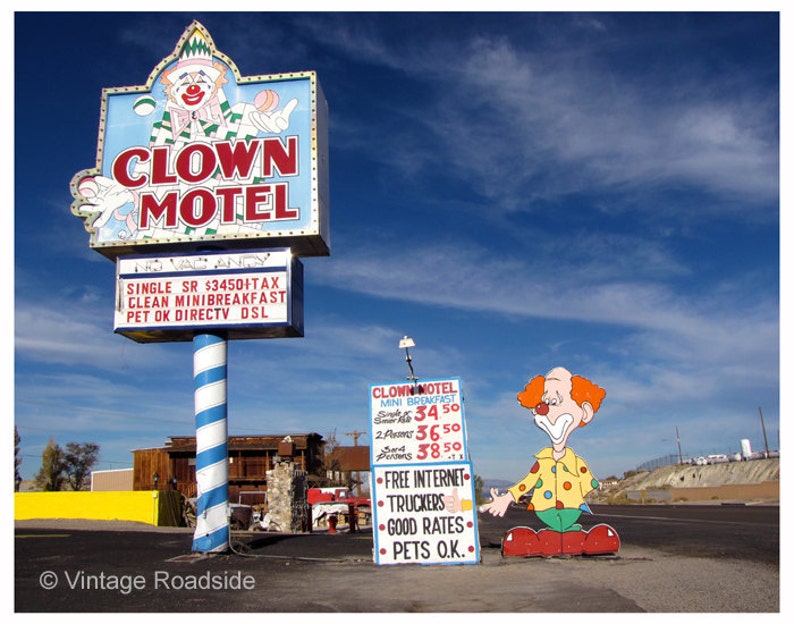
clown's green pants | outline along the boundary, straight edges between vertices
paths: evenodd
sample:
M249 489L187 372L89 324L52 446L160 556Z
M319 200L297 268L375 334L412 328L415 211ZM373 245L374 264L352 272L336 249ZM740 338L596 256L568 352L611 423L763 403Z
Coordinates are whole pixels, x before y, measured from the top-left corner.
M581 530L581 525L575 523L583 511L579 509L559 509L553 508L547 510L535 512L539 519L551 529L558 532L562 532L577 531Z

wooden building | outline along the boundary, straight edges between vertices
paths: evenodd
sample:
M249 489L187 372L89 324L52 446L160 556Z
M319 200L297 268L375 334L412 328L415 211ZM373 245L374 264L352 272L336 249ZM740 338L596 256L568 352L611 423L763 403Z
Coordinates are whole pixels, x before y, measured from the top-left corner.
M337 446L329 454L329 458L326 462L327 469L338 470L345 472L360 471L370 471L370 446Z
M370 463L370 446L337 446L327 455L325 463L326 467L326 476L333 482L346 485L352 489L358 496L362 496L362 486L368 482L368 478L362 478L362 472L367 473L371 470Z
M275 462L284 458L292 459L297 468L306 472L309 484L322 481L324 477L324 454L325 440L317 433L302 434L253 436L228 436L229 473L229 502L256 503L254 492L267 492L267 472L273 468ZM189 498L196 496L196 437L171 436L164 447L133 450L133 490L170 489L175 487Z

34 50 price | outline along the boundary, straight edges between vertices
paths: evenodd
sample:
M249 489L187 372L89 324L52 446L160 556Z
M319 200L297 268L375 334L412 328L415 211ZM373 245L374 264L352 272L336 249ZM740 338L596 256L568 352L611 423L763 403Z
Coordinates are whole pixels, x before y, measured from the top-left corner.
M444 423L431 425L423 424L417 426L416 440L424 440L429 438L432 441L438 441L443 436L461 431L461 427L460 423Z
M420 443L417 455L417 459L422 460L430 458L431 459L438 459L442 457L448 457L452 453L458 453L462 452L462 443L458 441L453 442L435 443Z
M431 418L437 420L439 416L439 412L438 405L433 405L429 406L425 405L416 406L416 413L414 417L414 421L421 421L427 418ZM445 404L442 404L441 415L446 414L459 412L461 408L460 403Z

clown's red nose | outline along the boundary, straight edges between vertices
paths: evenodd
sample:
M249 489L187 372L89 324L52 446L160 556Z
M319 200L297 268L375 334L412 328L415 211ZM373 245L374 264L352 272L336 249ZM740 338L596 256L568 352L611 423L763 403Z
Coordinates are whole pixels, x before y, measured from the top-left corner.
M549 412L549 408L547 404L543 402L540 402L535 408L536 413L541 415L545 415Z

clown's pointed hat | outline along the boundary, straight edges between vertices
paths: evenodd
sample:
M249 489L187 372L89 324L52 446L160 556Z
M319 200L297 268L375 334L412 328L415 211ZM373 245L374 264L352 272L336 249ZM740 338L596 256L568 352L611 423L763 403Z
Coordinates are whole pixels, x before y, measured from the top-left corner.
M203 72L216 81L221 72L213 64L212 47L200 27L195 26L183 45L179 53L178 62L167 73L167 77L172 83L179 76L185 73Z

